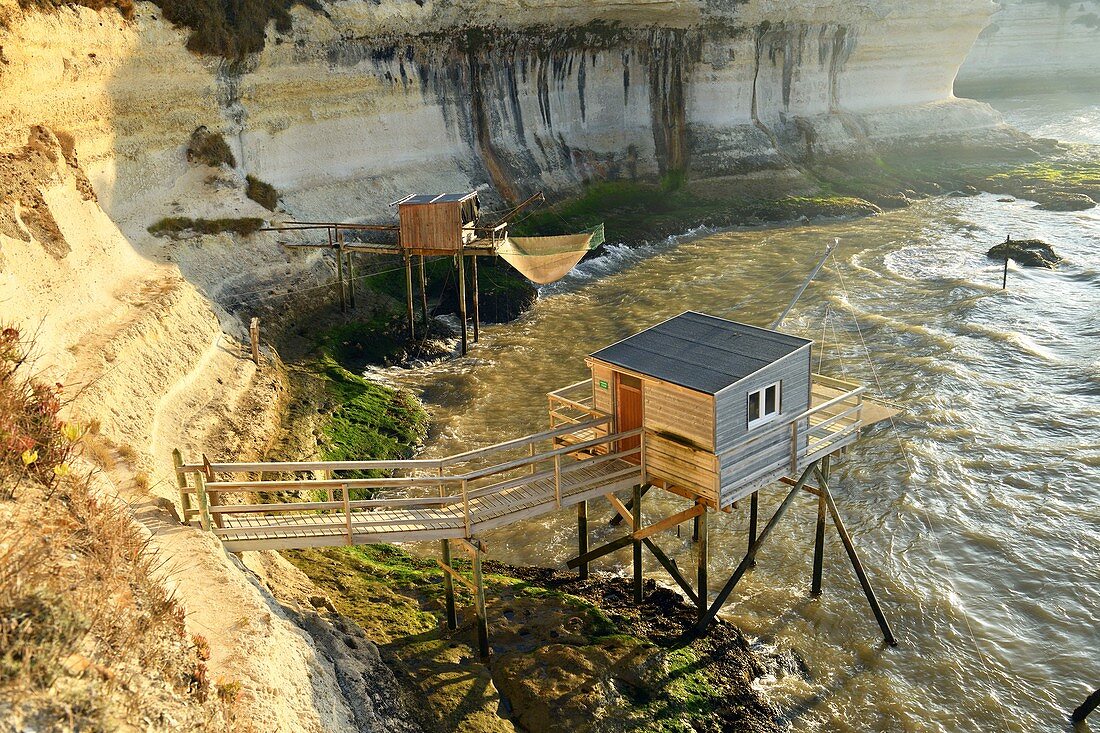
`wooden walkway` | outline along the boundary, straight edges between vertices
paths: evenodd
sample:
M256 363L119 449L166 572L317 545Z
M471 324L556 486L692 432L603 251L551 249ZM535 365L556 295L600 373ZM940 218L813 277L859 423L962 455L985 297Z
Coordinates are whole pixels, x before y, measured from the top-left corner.
M639 446L619 451L620 441L640 435L641 430L610 434L610 417L536 434L444 459L291 463L184 463L177 457L177 472L186 521L212 531L230 552L374 543L472 538L483 532L554 511L640 484L644 480L638 461ZM359 478L366 472L399 474L380 478Z

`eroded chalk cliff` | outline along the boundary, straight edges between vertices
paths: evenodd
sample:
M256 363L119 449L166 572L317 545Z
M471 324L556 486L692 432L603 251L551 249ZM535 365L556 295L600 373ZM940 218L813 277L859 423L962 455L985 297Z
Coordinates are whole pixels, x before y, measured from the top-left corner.
M676 0L635 3L496 0L492 2L386 1L328 3L321 13L298 7L289 33L269 29L265 51L239 62L191 55L183 48L187 33L164 22L153 4L139 3L132 24L112 12L64 11L54 16L16 16L5 34L0 86L4 91L4 144L20 143L30 123L70 133L102 203L116 217L146 210L150 188L170 186L187 171L181 148L198 124L226 132L244 169L275 185L294 214L331 218L385 216L387 203L408 191L458 189L488 184L507 198L539 189L565 193L594 178L655 178L685 172L694 177L724 176L858 147L989 129L998 122L989 108L952 97L954 75L995 7L987 0L895 2Z
M1060 87L1094 89L1100 80L1100 0L1000 0L997 11L979 37L972 51L961 68L958 80L960 91L981 93L999 89L1056 85Z

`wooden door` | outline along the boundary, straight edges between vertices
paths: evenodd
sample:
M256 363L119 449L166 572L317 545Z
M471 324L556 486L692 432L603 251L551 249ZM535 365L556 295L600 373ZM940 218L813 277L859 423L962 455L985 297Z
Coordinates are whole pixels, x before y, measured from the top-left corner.
M643 424L643 405L641 380L627 375L616 374L616 424L618 432L624 432L641 428ZM641 443L641 436L635 436L619 441L618 450L623 451L634 449L639 447ZM640 454L634 454L623 459L639 465L641 459Z

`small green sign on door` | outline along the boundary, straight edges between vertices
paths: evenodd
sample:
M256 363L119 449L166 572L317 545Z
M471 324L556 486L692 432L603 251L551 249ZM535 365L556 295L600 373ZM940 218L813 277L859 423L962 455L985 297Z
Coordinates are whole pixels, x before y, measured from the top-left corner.
M598 382L599 388L604 389L606 389L605 390L609 388L608 382L605 380L599 380Z

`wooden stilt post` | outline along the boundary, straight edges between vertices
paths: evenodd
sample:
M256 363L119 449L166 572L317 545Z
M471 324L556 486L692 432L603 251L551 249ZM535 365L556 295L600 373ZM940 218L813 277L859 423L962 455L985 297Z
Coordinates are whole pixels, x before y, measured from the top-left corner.
M468 350L467 319L466 302L466 285L464 259L464 255L460 253L457 255L458 283L459 316L461 327L461 355L466 355Z
M346 252L346 263L349 301L352 309L356 308L355 289L355 278L354 274L352 254L351 252ZM341 246L342 244L342 234L341 236Z
M344 286L343 265L343 251L339 244L333 242L333 236L331 228L329 231L329 241L336 249L337 281L339 294L340 306L342 312L346 312L346 303ZM340 236L337 229L337 237Z
M410 254L404 254L404 261L406 280L406 299L409 334L410 340L415 340L415 324L414 295L412 275L412 259Z
M471 274L473 287L472 294L473 316L473 339L474 343L479 343L479 323L480 319L479 312L479 284L478 273L477 256L476 254L471 257L472 272Z
M582 501L578 503L578 556L582 557L587 554L589 547L588 518L588 508L587 501ZM578 569L578 575L579 579L584 580L588 579L589 571L588 563L586 562L580 565Z
M1083 722L1100 704L1100 689L1097 689L1088 697L1084 703L1074 710L1071 716L1071 721L1075 723Z
M817 596L821 594L822 586L823 557L826 520L826 502L824 492L818 495L817 517L814 552L811 591L811 596Z
M454 580L450 573L445 570L443 576L445 599L447 628L453 630L457 628L457 619L454 590ZM450 542L447 538L441 541L442 558L443 562L448 568L452 567L452 562Z
M897 642L883 613L857 554L853 543L842 521L830 492L826 478L819 470L817 474L820 485L820 489L827 503L827 507L864 592L875 616L887 644L891 646L896 646Z
M249 333L252 359L256 365L259 365L259 341L260 321L258 317L253 317L250 321Z
M758 518L759 505L758 492L752 492L750 499L750 512L749 521L748 544L750 548L755 544L757 536ZM749 568L756 567L755 558L750 563Z
M633 592L635 605L640 605L643 601L644 592L643 585L642 558L642 540L633 540ZM641 526L641 484L636 484L633 489L633 496L632 513L634 529L638 530Z
M183 464L182 455L179 449L174 449L172 453L173 463L176 470L176 478L180 496L181 514L181 522L186 526L189 522L189 515L192 510L188 482L186 474L179 471Z
M697 606L698 610L698 621L703 623L708 607L708 572L709 550L708 544L709 524L707 511L704 505L703 512L696 519L698 530Z
M428 334L428 323L429 321L428 308L427 285L425 263L425 255L420 255L418 259L419 269L419 277L421 296L421 306L423 323L425 338Z
M817 526L814 533L814 564L813 577L810 582L810 595L815 596L821 595L821 574L825 564L825 517L827 510L825 503L825 491L817 494ZM817 468L827 481L830 474L832 462L832 456L825 456Z
M488 659L490 655L488 639L487 616L483 575L482 570L482 550L477 546L473 556L473 578L476 589L475 596L475 609L479 652L482 660Z
M692 542L700 542L700 531L701 517L695 517L693 521L693 529Z
M806 468L790 492L777 509L730 578L724 586L706 612L699 621L697 627L698 631L703 632L719 611L739 581L749 568L759 550L787 510L795 497L802 492L803 487L817 465L816 460Z

